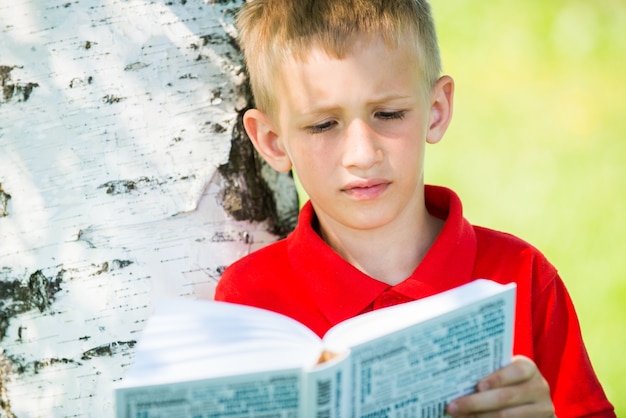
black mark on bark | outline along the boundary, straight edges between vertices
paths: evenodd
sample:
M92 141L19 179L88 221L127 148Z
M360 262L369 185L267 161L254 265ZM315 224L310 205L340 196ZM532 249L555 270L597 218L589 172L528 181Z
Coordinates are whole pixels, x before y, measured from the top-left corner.
M90 248L95 248L95 246L92 241L91 239L93 231L93 227L89 225L89 227L83 229L79 229L77 233L76 240L79 241L85 242L89 247Z
M298 208L294 190L293 206L289 208L288 213L280 213L272 190L261 174L265 163L253 147L243 127L243 115L248 108L239 111L237 122L233 130L229 159L227 163L217 168L225 183L220 195L223 207L237 220L266 221L272 232L279 236L284 236L292 230L297 219ZM239 94L246 98L248 103L252 103L253 99L248 82L244 83L240 88Z
M253 240L250 234L246 231L237 233L236 235L227 232L219 231L214 233L212 237L210 238L210 242L241 242L249 245L253 243Z
M81 365L81 363L76 361L72 359L64 358L45 358L40 360L36 360L31 362L27 362L22 359L12 356L7 358L10 359L14 369L20 374L38 374L41 369L55 365L60 364L68 364Z
M222 125L218 123L215 123L207 122L208 126L209 124L209 129L211 133L221 134L227 131L227 128L226 128Z
M99 275L104 273L121 269L133 264L133 262L129 260L123 260L115 259L110 262L106 261L101 264L98 269L93 275Z
M8 202L11 198L11 195L5 192L2 187L2 185L0 182L0 218L5 217L9 215L8 210Z
M236 242L235 237L232 236L232 235L225 232L215 232L211 238L210 239L211 242Z
M8 391L6 385L10 379L10 374L12 373L13 369L10 359L6 358L1 352L0 355L0 416L8 418L17 418L12 412Z
M1 274L0 279L0 342L5 337L11 319L20 314L36 308L42 313L50 308L57 294L61 289L61 285L64 280L65 270L61 268L56 275L51 277L45 276L41 270L36 271L26 278L21 279L5 280Z
M40 312L44 312L52 303L56 294L61 290L60 286L63 280L64 270L62 270L57 274L56 278L47 278L39 269L29 277L28 284L28 288L30 295L30 299Z
M7 356L0 359L0 361L4 360L10 363L6 365L8 373L27 374L37 374L44 368L59 364L64 365L74 365L81 366L80 362L73 359L65 358L45 358L40 360L30 361L26 361L24 357L20 356Z
M231 141L231 149L228 162L217 169L225 181L225 186L221 192L221 202L225 209L237 220L247 220L259 222L268 221L274 232L279 232L283 227L275 223L276 219L276 203L271 190L261 175L261 171L263 162L249 141L242 126L241 114L235 127Z
M112 356L120 352L128 351L128 350L133 348L136 344L136 340L132 340L128 341L119 341L95 347L82 353L81 360L88 360L93 358L98 357Z
M38 83L34 83L30 82L26 83L18 83L20 82L13 83L11 77L11 72L16 68L22 68L15 66L8 66L0 65L0 85L2 89L2 99L0 102L8 102L13 96L18 97L18 101L22 101L24 102L28 100L34 88L39 87Z
M220 104L222 101L222 93L221 89L218 88L211 91L212 95L211 100L210 99L211 104Z
M105 189L107 194L114 195L125 194L130 193L136 190L143 185L149 184L155 181L147 177L142 177L134 180L120 180L110 181L98 186L98 189Z
M124 71L128 71L137 70L148 67L150 65L145 63L139 62L135 62L124 67Z
M93 76L89 76L85 78L77 77L72 79L69 84L69 87L72 88L80 86L87 84L89 85L93 83Z
M33 371L36 375L40 369L51 366L57 364L73 364L80 365L80 363L74 360L65 358L49 358L33 362Z
M125 98L115 96L113 95L105 95L102 99L102 101L106 104L112 104L121 102Z

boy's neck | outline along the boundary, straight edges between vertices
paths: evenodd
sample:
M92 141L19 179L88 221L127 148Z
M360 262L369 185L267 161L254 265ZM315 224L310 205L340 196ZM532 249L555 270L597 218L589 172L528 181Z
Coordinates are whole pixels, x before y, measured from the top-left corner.
M444 221L431 215L424 207L423 213L415 214L414 222L406 223L397 222L375 230L355 230L336 225L331 226L318 224L318 232L324 241L348 262L364 273L375 279L393 286L410 277L430 248L443 227Z

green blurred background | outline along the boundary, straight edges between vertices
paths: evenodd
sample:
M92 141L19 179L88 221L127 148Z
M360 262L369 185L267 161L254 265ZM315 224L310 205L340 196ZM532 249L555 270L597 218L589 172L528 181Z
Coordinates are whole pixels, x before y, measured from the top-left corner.
M626 0L431 0L439 35L445 71L456 80L454 119L443 142L427 148L426 182L449 186L458 192L464 203L466 216L473 223L511 232L529 241L542 250L559 270L574 300L592 361L618 416L626 416L626 357L624 349L626 322Z
M456 80L454 119L443 141L427 148L425 182L452 187L462 198L466 217L473 223L512 233L537 246L558 269L574 300L591 360L618 416L626 416L626 297L626 76L626 0L430 0L437 25L445 72Z

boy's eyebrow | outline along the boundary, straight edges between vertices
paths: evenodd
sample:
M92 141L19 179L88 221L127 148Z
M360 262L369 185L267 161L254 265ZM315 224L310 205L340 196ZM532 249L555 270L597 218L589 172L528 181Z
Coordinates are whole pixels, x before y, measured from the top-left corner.
M408 99L412 100L415 96L404 94L398 94L392 93L390 94L384 95L378 98L374 98L374 99L367 102L368 105L371 105L380 104L392 101L400 100L404 100Z
M402 100L410 101L414 101L414 96L410 95L400 94L390 94L382 96L367 101L366 106L373 106L395 101L404 101ZM306 115L310 115L326 113L336 111L341 109L341 105L333 104L321 104L317 105L313 105L309 107L302 109L302 114Z

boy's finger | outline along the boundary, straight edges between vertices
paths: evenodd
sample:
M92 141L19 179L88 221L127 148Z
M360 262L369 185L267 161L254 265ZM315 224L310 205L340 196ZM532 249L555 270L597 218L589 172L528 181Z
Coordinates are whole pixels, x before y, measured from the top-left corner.
M500 369L488 376L478 383L477 388L479 392L512 385L529 380L536 376L539 373L537 368L533 361L524 356L514 356L512 363Z
M448 406L449 413L454 416L462 416L465 414L485 413L491 411L500 411L506 408L510 408L516 405L523 405L527 403L526 394L516 388L503 388L469 395L452 401Z
M501 417L502 410L506 410L508 416L514 417L518 416L531 417L553 417L553 407L548 395L543 392L542 389L533 385L523 385L526 387L511 386L473 394L453 401L448 405L448 411L450 415L460 417L466 415L485 417L490 416L489 412L499 412Z

